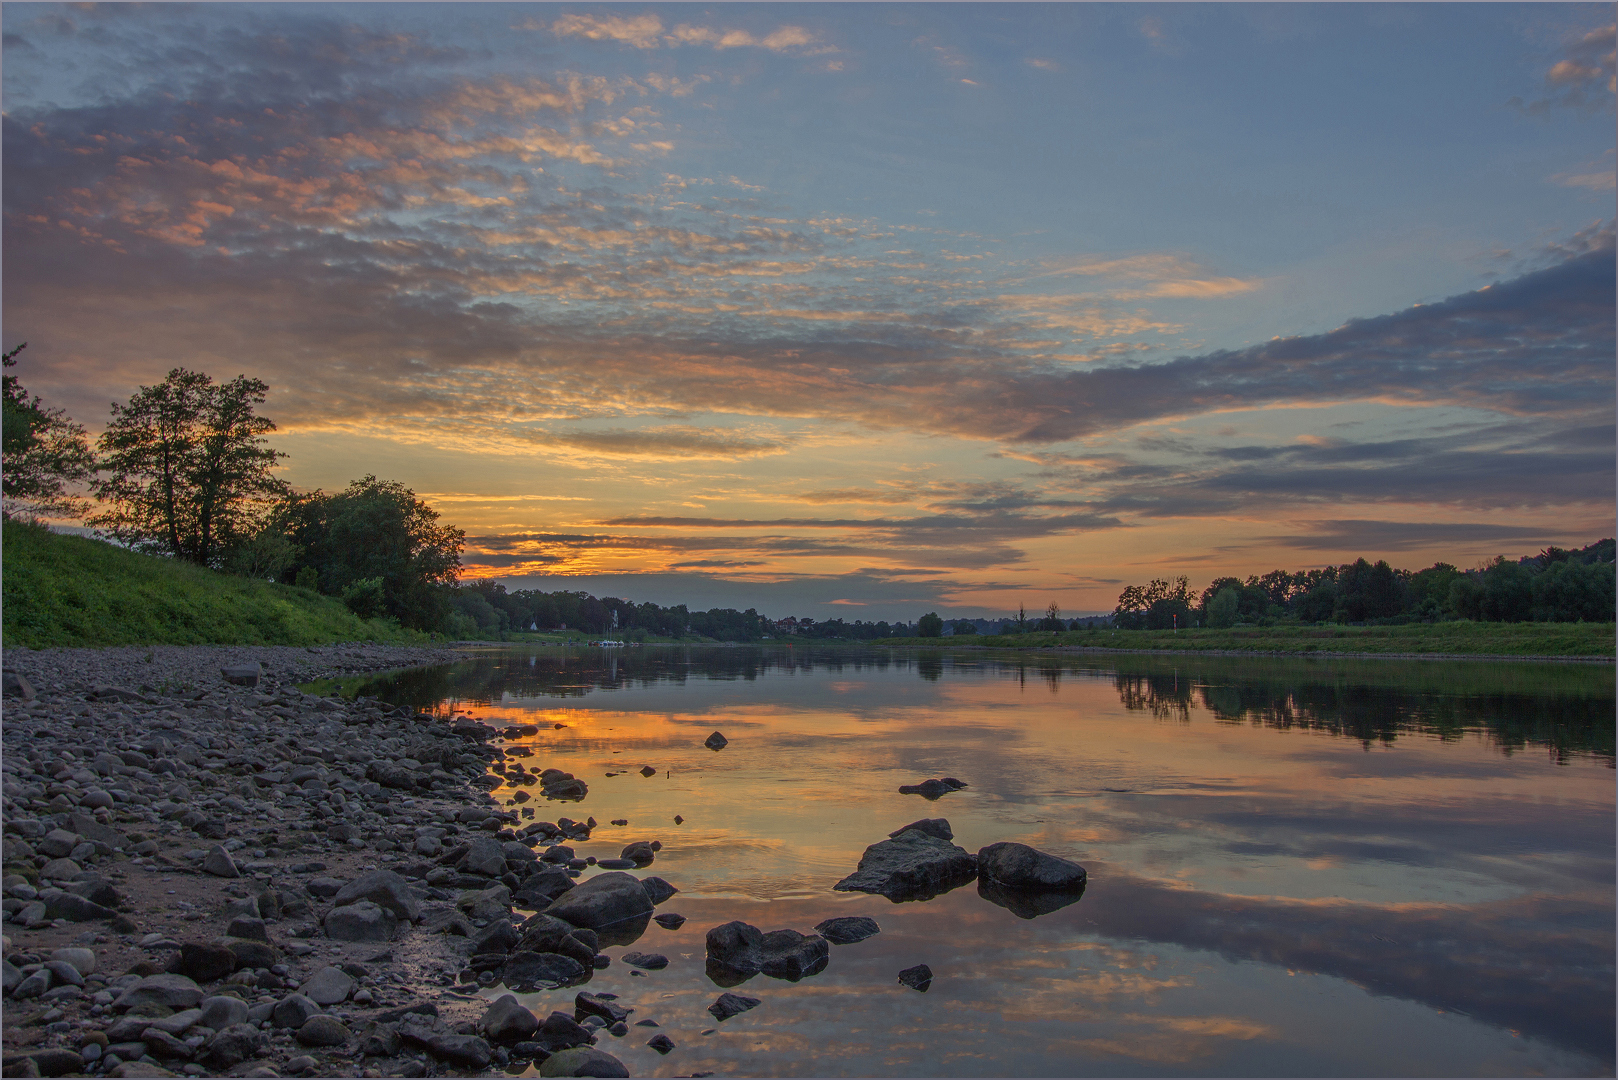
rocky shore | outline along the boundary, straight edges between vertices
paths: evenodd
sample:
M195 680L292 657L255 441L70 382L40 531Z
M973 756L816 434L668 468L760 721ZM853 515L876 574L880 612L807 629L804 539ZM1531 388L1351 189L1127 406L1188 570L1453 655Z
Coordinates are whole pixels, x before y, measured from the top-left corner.
M517 835L523 818L490 800L488 766L503 757L491 729L470 719L420 716L373 701L313 697L295 687L321 677L454 661L454 649L347 645L324 647L175 647L7 651L3 747L4 1075L109 1075L375 1076L476 1075L510 1061L508 1052L482 1038L485 1008L468 964L473 934L510 918L511 887L521 881L502 857L462 873L469 849L518 843L530 861L545 828Z

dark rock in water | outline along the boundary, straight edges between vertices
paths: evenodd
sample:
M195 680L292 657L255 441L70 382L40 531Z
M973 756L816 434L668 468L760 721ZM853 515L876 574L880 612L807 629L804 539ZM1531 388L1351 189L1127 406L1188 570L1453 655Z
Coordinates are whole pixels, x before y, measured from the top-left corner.
M656 769L648 765L643 767L640 772L643 777L650 777L655 775L657 771Z
M676 1048L676 1044L665 1034L659 1034L648 1041L647 1046L653 1049L660 1054L665 1055Z
M965 788L966 784L952 778L929 779L918 784L902 786L898 789L901 794L919 794L930 800L936 799L947 793Z
M603 970L611 965L611 958L604 954L598 954L593 959L593 968L596 970Z
M673 930L677 929L684 924L686 920L684 916L674 913L664 913L653 916L653 920L665 929Z
M540 1077L591 1077L624 1078L630 1075L623 1063L609 1053L586 1046L569 1049L552 1055L541 1064L539 1071Z
M586 992L579 992L575 998L575 1019L582 1021L585 1016L593 1015L601 1017L611 1023L621 1022L627 1018L627 1011L606 998Z
M1075 862L1045 853L1020 843L1002 842L990 845L980 850L977 857L979 875L995 884L1011 889L1082 889L1087 881L1087 874L1084 868Z
M1073 889L1011 889L986 880L980 877L978 881L978 894L984 899L1009 911L1021 919L1029 920L1054 912L1077 902L1083 897L1085 890L1083 886Z
M521 938L519 931L507 921L501 919L493 922L481 933L473 939L473 953L499 952L503 954L512 950Z
M641 885L654 906L660 904L680 891L662 878L654 876L649 876L641 880Z
M620 858L631 860L639 865L647 865L654 861L655 853L649 841L636 841L624 847L620 854Z
M911 830L867 848L855 872L834 885L835 891L859 891L883 895L893 902L926 900L971 881L977 875L977 858L961 848L924 832Z
M540 901L548 903L575 886L574 882L561 867L548 866L538 869L523 879L513 893L513 901L516 906L529 907Z
M597 929L651 914L653 905L639 879L623 872L610 872L596 876L577 884L558 899L547 910L546 914L576 926Z
M564 986L580 980L589 970L587 962L582 962L576 957L558 953L522 951L514 953L507 957L501 970L501 979L511 988L534 986L541 984Z
M722 994L707 1009L718 1021L722 1022L732 1017L755 1007L761 1003L761 999L753 998L726 992Z
M880 932L880 928L876 921L867 917L839 917L826 920L816 926L815 930L828 941L834 944L850 944L864 940Z
M621 958L623 962L633 968L648 970L660 970L668 966L669 960L665 955L637 952L626 952Z
M583 967L588 967L592 962L599 943L593 934L545 914L537 914L524 923L517 951L524 952L560 954L574 959Z
M573 1047L588 1045L591 1037L589 1030L581 1026L571 1015L558 1011L553 1011L541 1024L534 1038L552 1052Z
M902 827L890 833L889 838L895 838L907 831L919 831L946 841L953 841L953 832L947 819L922 819Z
M507 994L500 997L487 1008L479 1023L488 1039L495 1042L515 1042L527 1039L538 1030L540 1022L534 1014L520 1003L514 995Z
M925 993L929 987L933 977L931 969L924 963L901 971L898 976L898 981L903 984L919 991Z
M716 966L727 969L746 978L759 971L769 976L795 982L824 970L829 957L829 947L825 939L817 935L806 936L788 928L765 934L745 922L735 921L711 929L705 938L710 969Z
M719 732L715 731L707 737L703 744L708 748L715 751L720 750L728 744L728 739Z
M633 860L625 858L610 858L597 860L596 865L609 870L625 870L637 868L637 863Z
M683 816L679 815L675 815L673 822L677 825L682 824L684 820Z

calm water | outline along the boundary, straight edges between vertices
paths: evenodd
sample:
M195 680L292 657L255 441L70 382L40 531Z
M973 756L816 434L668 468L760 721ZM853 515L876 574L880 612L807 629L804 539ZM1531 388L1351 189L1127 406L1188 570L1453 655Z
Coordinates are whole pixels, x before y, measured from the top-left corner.
M588 781L582 805L537 801L539 818L594 816L602 824L578 854L612 858L631 839L664 843L651 868L682 891L657 909L689 917L678 932L652 925L632 948L669 955L670 967L640 978L617 962L590 982L662 1026L601 1041L637 1075L1328 1075L1612 1075L1614 1068L1614 680L1612 666L1113 658L1019 658L967 650L944 656L786 648L649 648L618 650L522 648L363 687L394 702L471 712L489 724L541 723L541 734L505 742L532 749L527 768L560 767ZM970 885L920 904L831 891L868 846L910 820L946 816L966 850L1009 839L1081 861L1091 876L1083 901L1030 921L986 900ZM729 919L802 931L837 915L871 915L883 933L833 951L826 971L795 984L758 975L734 991L763 999L759 1008L717 1025L704 1010L721 990L704 975L704 933ZM971 785L931 803L896 788L946 774ZM925 995L898 984L896 973L921 962L935 973ZM539 1014L572 1006L570 989L523 996ZM643 1045L660 1030L679 1046L665 1059ZM715 729L731 741L717 754L701 743Z

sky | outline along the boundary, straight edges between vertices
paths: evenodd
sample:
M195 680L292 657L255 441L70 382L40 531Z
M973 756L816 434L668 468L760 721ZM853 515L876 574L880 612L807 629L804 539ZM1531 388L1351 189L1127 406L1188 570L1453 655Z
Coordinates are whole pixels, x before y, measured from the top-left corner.
M3 11L3 335L24 386L98 433L116 402L178 368L264 379L287 482L332 491L369 473L408 485L466 534L464 574L530 587L824 619L998 616L1057 603L1066 615L1111 610L1123 586L1184 574L1193 582L1377 557L1411 569L1588 543L1615 533L1614 14L1601 4L603 4L5 4Z

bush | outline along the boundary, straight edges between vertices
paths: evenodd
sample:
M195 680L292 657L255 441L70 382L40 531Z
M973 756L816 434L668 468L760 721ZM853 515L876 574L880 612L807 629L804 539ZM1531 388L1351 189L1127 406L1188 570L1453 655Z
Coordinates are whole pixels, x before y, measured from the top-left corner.
M918 637L938 637L942 636L943 620L936 612L930 612L922 616L918 621Z
M1228 587L1219 592L1208 605L1208 625L1214 628L1229 628L1235 624L1239 615L1240 595L1237 589Z
M313 566L306 566L297 572L294 581L296 587L318 592L319 586L319 573Z
M383 579L378 576L356 580L343 590L341 598L346 606L356 615L362 618L372 618L382 613L386 607L386 598Z

